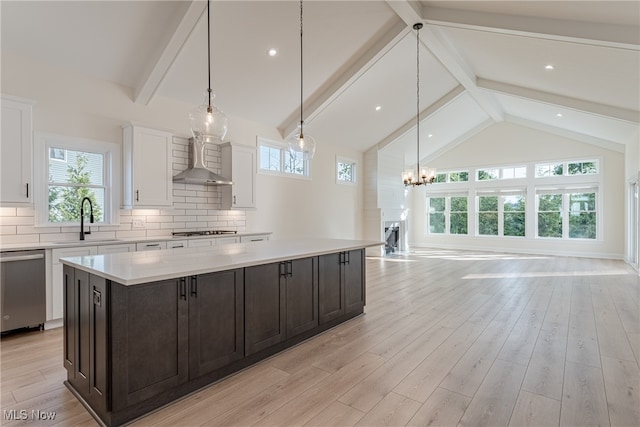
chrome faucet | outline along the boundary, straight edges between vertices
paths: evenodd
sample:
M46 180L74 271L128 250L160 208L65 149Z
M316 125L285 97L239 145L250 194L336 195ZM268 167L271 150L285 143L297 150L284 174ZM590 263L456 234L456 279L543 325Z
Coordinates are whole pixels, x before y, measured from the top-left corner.
M84 197L81 202L80 211L80 240L85 240L85 234L91 234L90 230L85 232L84 229L84 205L85 201L89 201L90 211L90 223L94 223L93 208L92 203L89 197Z

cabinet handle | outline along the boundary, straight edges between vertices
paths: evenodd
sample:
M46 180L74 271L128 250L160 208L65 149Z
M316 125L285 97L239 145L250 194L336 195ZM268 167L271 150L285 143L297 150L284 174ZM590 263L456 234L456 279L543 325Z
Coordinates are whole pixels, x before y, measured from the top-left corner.
M139 190L136 190L136 201L139 201Z
M285 262L280 262L279 265L279 276L282 277L286 277L286 269Z
M29 183L26 183L26 197L29 198Z
M344 264L344 252L340 252L339 255L339 263L340 265Z
M293 272L292 269L292 261L288 261L287 264L287 271L286 273L288 277L292 277Z
M345 264L350 264L350 254L349 252L345 252Z
M182 299L186 301L186 279L184 278L180 278L180 299Z
M191 276L190 289L190 295L195 298L197 298L197 277L195 276Z
M149 247L157 247L161 245L158 243L154 244L147 244L144 246Z
M233 203L235 206L236 202L236 195L234 195L233 198Z

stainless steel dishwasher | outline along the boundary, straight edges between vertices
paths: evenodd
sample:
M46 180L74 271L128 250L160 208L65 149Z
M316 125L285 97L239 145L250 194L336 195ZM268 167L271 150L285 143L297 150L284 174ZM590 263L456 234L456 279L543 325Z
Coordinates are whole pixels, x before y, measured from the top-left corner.
M46 319L45 272L45 250L26 250L24 251L6 251L0 252L0 258L1 318L1 332L28 327L43 327Z

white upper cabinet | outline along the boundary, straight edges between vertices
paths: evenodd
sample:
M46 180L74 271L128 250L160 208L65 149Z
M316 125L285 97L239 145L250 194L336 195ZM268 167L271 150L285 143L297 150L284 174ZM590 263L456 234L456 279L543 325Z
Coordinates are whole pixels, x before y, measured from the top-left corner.
M12 98L2 97L1 102L1 134L0 145L1 149L0 162L0 200L1 204L22 205L31 204L33 200L32 195L33 191L32 180L32 152L33 148L32 135L32 107L33 103Z
M255 193L256 179L256 148L227 142L221 146L222 163L221 170L221 175L230 179L234 183L230 186L222 186L221 191L221 205L223 209L250 209L256 207L256 197Z
M136 125L127 125L123 130L124 187L123 192L123 207L128 208L148 208L172 206L172 134L169 132Z

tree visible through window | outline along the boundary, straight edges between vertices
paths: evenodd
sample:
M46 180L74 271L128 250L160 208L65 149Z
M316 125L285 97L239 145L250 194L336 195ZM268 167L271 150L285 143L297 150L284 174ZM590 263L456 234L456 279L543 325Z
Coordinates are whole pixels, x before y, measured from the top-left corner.
M49 162L49 191L48 195L49 207L48 221L56 223L65 222L80 222L80 203L84 197L88 197L92 202L94 219L97 222L103 222L105 191L103 179L104 159L102 154L67 150L67 163L61 163L51 158Z
M462 197L450 197L450 234L468 234L468 215L467 211L468 207L468 199L467 195Z
M352 161L345 159L338 159L336 163L337 179L338 182L347 183L356 183L356 163Z
M479 196L478 221L478 234L483 235L498 235L498 196Z
M292 154L284 145L276 142L259 142L259 167L261 171L269 171L277 174L307 176L309 175L309 162L304 160L301 153Z
M596 193L573 193L569 195L569 238L596 239Z
M562 223L562 194L542 194L538 196L538 237L550 237L561 238L563 234Z
M431 197L429 200L429 227L430 233L437 234L444 234L446 229L445 208L445 197Z
M503 236L517 236L521 237L525 236L525 195L514 195L512 196L503 196Z

